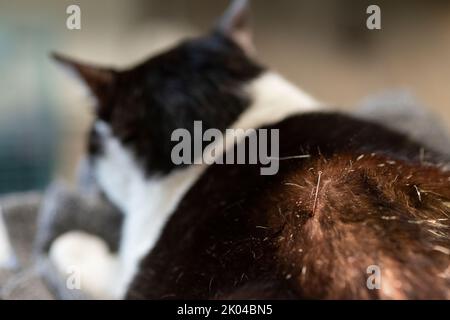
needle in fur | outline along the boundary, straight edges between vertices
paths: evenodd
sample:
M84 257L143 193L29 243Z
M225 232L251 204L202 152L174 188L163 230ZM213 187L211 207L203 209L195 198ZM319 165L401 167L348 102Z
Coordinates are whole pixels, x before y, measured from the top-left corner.
M319 190L320 184L321 179L322 171L319 171L318 174L318 179L315 192L315 196L313 208L312 212L314 216L316 208L317 204Z

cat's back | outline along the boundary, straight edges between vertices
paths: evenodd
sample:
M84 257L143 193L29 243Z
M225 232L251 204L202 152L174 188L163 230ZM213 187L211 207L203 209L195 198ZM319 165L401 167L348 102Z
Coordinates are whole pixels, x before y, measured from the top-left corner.
M279 170L276 175L268 176L260 175L260 165L212 165L186 194L166 226L156 246L142 262L140 270L128 293L128 298L398 298L448 298L450 284L447 278L443 277L450 261L448 253L450 242L447 235L450 195L449 174L441 170L438 165L443 159L423 146L402 135L375 124L338 113L312 113L291 117L266 129L279 129ZM381 289L370 290L367 285L368 268L379 267L383 280Z

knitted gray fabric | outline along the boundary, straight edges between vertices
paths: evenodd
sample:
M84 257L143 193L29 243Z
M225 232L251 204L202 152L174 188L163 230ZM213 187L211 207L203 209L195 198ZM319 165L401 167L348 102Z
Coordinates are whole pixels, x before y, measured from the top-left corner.
M15 195L0 198L0 206L2 207L3 219L7 228L11 244L14 251L15 265L8 270L0 269L0 299L53 299L54 295L49 290L40 276L39 267L35 262L33 258L33 244L36 231L37 212L41 202L41 195L34 193L29 193L25 194Z

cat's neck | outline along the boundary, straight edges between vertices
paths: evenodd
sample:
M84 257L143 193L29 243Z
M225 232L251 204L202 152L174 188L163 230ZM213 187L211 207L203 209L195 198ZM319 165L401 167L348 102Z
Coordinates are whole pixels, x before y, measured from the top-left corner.
M278 74L273 72L266 72L246 86L245 91L251 100L251 104L246 109L233 124L228 127L231 129L257 129L261 127L274 124L294 115L321 110L322 106L319 102L288 81ZM216 141L216 145L220 146L215 155L222 158L222 154L231 148L233 144L242 141L247 133L242 131L227 132L225 134L225 144L222 140ZM215 160L208 158L209 164Z
M251 99L251 103L229 128L256 129L262 126L276 123L292 115L315 111L321 108L319 102L308 95L276 73L266 72L246 86L245 90ZM168 183L171 187L164 188L166 180L171 182L172 175L155 178L149 178L145 176L144 172L132 153L127 149L115 138L109 137L105 142L105 150L109 155L100 161L97 170L106 192L114 203L125 212L133 211L135 198L142 194L142 190L150 190L157 185L161 192L167 190L173 196L173 190L182 187L181 183L172 184ZM183 180L183 176L192 183L195 179L188 173L182 171L192 171L184 167L174 171L178 181ZM200 171L194 170L194 176L198 176ZM226 141L234 141L232 138ZM149 183L153 187L149 189ZM155 202L157 198L152 197ZM226 145L225 149L231 146ZM164 201L169 201L163 197Z
M278 74L273 72L266 72L247 86L246 90L253 101L251 104L232 126L234 128L257 128L266 125L276 123L292 115L313 111L321 109L321 104L309 95Z

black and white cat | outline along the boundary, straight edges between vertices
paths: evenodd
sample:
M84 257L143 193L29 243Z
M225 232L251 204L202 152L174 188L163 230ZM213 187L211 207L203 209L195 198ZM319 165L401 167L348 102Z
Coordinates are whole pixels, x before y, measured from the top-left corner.
M423 166L419 157L420 145L399 134L374 124L339 114L322 112L321 104L276 73L268 70L253 59L254 51L247 19L248 12L247 1L234 1L215 29L205 37L189 40L128 70L121 71L85 65L57 55L58 60L76 70L97 99L96 119L89 136L88 153L91 168L101 190L125 215L119 254L110 254L96 237L75 233L60 237L52 246L50 254L57 268L63 273L72 266L82 266L83 289L98 298L327 298L361 298L448 297L448 279L435 286L437 276L449 265L445 250L448 241L426 235L425 246L419 224L405 223L427 216L434 219L445 218L437 212L448 212L444 204L438 205L429 190L439 181L441 204L449 195L447 175L436 166ZM260 176L257 165L175 165L171 160L171 133L179 127L192 131L195 120L201 120L205 128L275 128L280 130L280 172L274 176ZM381 291L369 291L365 284L366 268L374 263L386 267L385 286ZM440 156L429 151L427 162L440 162ZM405 270L420 272L420 285ZM445 233L449 223L442 220L444 227L428 226ZM430 267L425 271L416 261L426 261ZM390 191L398 182L400 195ZM441 256L435 257L436 248L441 248ZM395 250L389 244L399 242ZM402 179L411 175L410 182Z
M89 152L93 169L99 184L108 197L126 216L119 256L111 256L100 250L89 254L92 239L72 235L54 245L52 255L62 271L71 265L82 265L77 255L69 256L75 251L82 250L83 257L107 268L84 281L87 291L101 297L121 297L137 271L138 263L153 247L160 236L162 229L185 193L195 182L207 167L196 165L181 168L173 165L170 156L172 146L171 133L178 128L191 128L195 120L202 120L204 125L223 130L227 128L255 128L282 120L289 115L317 109L319 105L315 100L295 87L277 74L266 70L247 55L254 53L246 19L248 12L246 1L235 1L213 32L205 37L186 41L168 52L159 55L130 70L118 71L82 65L58 56L59 60L77 71L98 99L96 110L97 117L89 139Z

